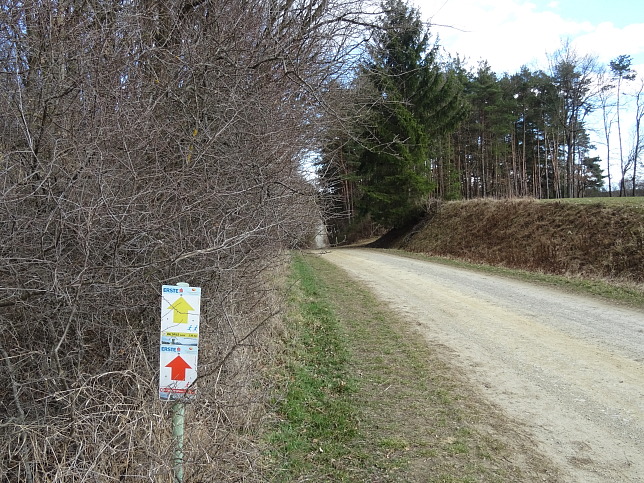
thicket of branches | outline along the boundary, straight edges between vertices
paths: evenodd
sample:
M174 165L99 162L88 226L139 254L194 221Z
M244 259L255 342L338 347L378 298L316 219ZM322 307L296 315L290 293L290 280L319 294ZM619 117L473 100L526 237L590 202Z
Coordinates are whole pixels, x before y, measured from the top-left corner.
M239 440L257 397L248 381L259 349L254 343L258 328L276 312L269 279L284 249L308 242L320 218L311 187L300 176L298 162L319 136L321 96L351 51L361 5L351 1L174 0L127 1L79 0L3 0L0 9L0 237L0 481L169 481L172 443L166 405L157 398L160 284L184 281L203 289L198 398L187 410L186 477L191 481L218 481L252 472L254 461L247 441Z

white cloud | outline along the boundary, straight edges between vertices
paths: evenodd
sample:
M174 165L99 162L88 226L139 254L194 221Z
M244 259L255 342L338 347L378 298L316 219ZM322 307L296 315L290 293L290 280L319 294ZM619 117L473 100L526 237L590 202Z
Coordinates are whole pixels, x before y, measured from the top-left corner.
M593 54L597 56L600 62L607 63L622 54L633 55L634 58L639 54L644 53L644 37L642 34L644 27L643 23L629 25L623 28L617 28L610 22L603 22L596 26L591 30L575 38L573 44L580 52Z
M608 22L596 24L566 20L553 11L538 11L535 4L516 0L416 0L415 4L419 7L424 18L433 24L432 32L440 37L440 45L450 54L463 56L472 66L481 60L487 60L497 73L516 73L524 63L532 68L548 68L547 56L560 48L565 39L571 39L572 44L580 55L590 54L597 55L600 61L605 63L621 54L631 54L636 59L639 52L644 58L644 38L641 34L644 24L633 24L621 29Z

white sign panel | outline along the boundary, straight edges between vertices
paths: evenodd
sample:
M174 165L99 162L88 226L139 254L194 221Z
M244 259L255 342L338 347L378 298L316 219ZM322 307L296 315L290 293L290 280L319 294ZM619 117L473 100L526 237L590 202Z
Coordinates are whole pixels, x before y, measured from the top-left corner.
M201 288L176 285L162 285L161 312L160 365L160 375L159 396L163 399L179 399L185 397L193 397L195 393L194 383L197 377L197 359L198 353Z

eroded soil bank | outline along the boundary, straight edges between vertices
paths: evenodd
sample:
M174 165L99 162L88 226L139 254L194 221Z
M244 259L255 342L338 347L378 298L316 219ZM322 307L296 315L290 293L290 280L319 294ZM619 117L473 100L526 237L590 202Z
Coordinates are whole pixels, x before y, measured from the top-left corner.
M625 198L621 203L602 201L572 201L500 200L486 199L438 203L430 208L424 219L415 226L394 231L377 242L377 246L383 248L398 248L409 251L463 259L475 262L557 274L607 277L644 284L644 198Z

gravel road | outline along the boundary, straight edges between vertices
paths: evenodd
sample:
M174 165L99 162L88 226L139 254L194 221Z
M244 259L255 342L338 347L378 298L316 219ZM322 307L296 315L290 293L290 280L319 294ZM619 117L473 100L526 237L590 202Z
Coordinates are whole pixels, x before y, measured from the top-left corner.
M347 271L350 276L365 283L379 297L416 324L425 337L449 348L454 362L465 371L475 388L501 408L506 415L524 425L538 443L539 449L550 457L561 470L566 482L644 482L644 311L627 309L590 298L568 294L563 291L480 273L363 249L339 249L324 253L325 258Z

